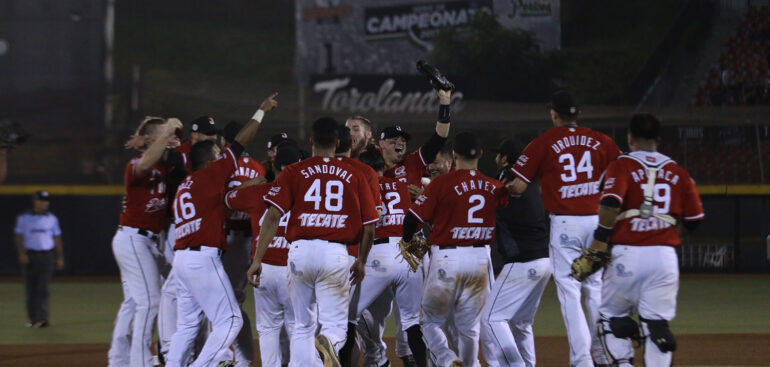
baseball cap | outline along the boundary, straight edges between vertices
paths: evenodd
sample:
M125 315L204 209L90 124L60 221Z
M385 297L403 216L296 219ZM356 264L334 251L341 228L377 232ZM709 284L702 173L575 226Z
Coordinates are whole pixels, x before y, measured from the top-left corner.
M397 137L401 136L407 141L409 141L411 137L401 126L397 125L393 125L383 129L380 133L380 140L388 139Z
M226 124L222 130L222 135L228 143L232 143L240 130L242 129L242 125L237 122L233 120Z
M216 127L214 118L210 116L200 116L192 121L191 130L192 132L196 132L201 133L205 135L213 135L218 133Z
M520 155L523 149L521 143L516 140L511 138L512 139L506 139L501 142L497 148L490 149L492 152L500 154L506 156L509 160L514 159Z
M282 132L280 133L275 135L271 137L267 144L267 148L268 150L274 147L278 147L283 142L293 140L289 138L287 133L286 132Z
M275 165L280 169L287 166L300 161L302 158L302 154L300 150L296 144L290 141L280 144L277 149L275 160Z
M46 191L37 191L33 196L34 199L37 200L50 201L50 196L48 192Z
M548 107L560 114L567 115L576 115L579 111L579 105L577 100L575 96L570 92L566 90L558 90L552 97L552 99Z
M464 157L471 158L479 158L482 148L481 140L479 138L476 134L469 132L463 132L456 134L453 143L453 151L460 155Z

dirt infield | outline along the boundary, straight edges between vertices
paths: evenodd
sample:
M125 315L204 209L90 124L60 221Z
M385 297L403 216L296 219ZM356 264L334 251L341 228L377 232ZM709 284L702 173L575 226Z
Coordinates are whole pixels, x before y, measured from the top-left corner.
M679 348L674 357L674 364L680 366L770 366L770 334L716 334L714 335L685 335L678 337ZM80 367L105 366L108 344L45 344L43 345L0 345L0 366ZM538 365L546 367L563 367L568 365L568 350L566 337L536 337ZM393 355L389 355L394 366L401 366L400 360ZM393 353L392 338L389 339L389 353ZM257 362L253 366L260 366Z

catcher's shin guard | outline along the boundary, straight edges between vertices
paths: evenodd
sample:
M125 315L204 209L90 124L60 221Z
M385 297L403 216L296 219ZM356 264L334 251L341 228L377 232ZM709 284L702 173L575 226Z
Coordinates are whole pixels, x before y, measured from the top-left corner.
M644 354L645 366L672 366L673 353L676 349L676 342L674 337L668 326L667 320L651 320L640 317L643 335L646 339L644 346Z
M633 367L633 362L634 350L632 346L631 340L638 337L638 331L636 331L636 323L629 317L607 319L604 315L600 315L600 319L596 326L598 336L607 359L613 367Z

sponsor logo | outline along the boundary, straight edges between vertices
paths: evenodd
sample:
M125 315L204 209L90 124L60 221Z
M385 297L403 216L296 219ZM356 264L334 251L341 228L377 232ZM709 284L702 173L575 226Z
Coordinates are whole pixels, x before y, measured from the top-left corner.
M145 212L148 213L152 213L161 211L165 209L167 205L167 201L166 198L151 198L147 203L145 207Z
M375 271L380 272L386 272L387 270L381 263L378 259L374 259L369 266L370 267Z
M619 263L615 265L616 272L619 277L629 277L633 276L633 272L625 270L625 265L621 263Z
M560 243L562 246L571 247L577 247L577 248L581 247L580 245L580 241L576 238L572 238L570 237L566 234L561 234L559 237Z
M438 269L438 279L444 282L452 282L456 279L453 277L449 277L447 276L447 272L443 269Z
M528 274L527 278L530 280L535 281L540 279L541 278L537 273L536 269L532 268L531 268L529 269L528 270Z

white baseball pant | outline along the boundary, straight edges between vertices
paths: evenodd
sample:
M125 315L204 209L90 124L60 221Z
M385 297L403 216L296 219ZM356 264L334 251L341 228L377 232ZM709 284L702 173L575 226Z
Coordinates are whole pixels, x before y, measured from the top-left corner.
M218 248L202 246L198 252L188 249L176 251L173 267L177 277L177 303L178 307L177 330L172 339L171 347L167 359L166 367L182 367L183 354L188 350L198 332L199 315L201 310L212 323L212 330L198 356L189 366L196 367L207 367L227 359L227 350L236 338L243 323L240 311L229 280L222 264Z
M391 310L394 319L396 328L395 341L395 347L396 355L403 358L412 354L408 344L406 332L402 329L398 306L394 307L393 294L391 290L387 290L380 295L362 314L358 321L357 328L358 333L361 337L364 351L364 367L379 367L388 362L387 353L387 346L383 340L383 336L386 328L386 320L391 314ZM421 298L421 292L414 297ZM422 273L418 274L422 277Z
M527 367L534 367L536 361L534 339L532 328L533 321L543 293L552 273L550 259L545 257L527 262L505 264L494 284L482 312L481 325L482 352L488 364L492 367L504 366Z
M226 238L227 242L227 251L223 254L222 259L223 265L231 283L235 297L238 303L244 325L241 329L233 345L234 358L236 367L249 367L254 357L254 351L251 322L246 312L243 310L242 305L246 298L246 294L245 290L247 282L246 273L251 263L250 258L252 238L251 235L242 231L230 231Z
M613 245L611 262L605 273L602 291L602 303L599 310L601 315L608 320L613 317L633 316L635 309L641 318L649 320L662 320L671 321L676 315L676 300L679 283L679 268L677 254L672 246L641 246ZM649 336L649 330L646 322L641 322L646 337L644 358L646 366L671 366L672 352L662 353ZM609 331L605 336L608 352L617 359L627 360L633 356L634 351L630 339L618 339Z
M478 349L481 312L486 300L489 288L489 247L462 247L442 249L434 245L431 249L430 263L423 289L421 327L431 360L438 366L448 366L457 359L461 360L465 366L478 366ZM457 332L457 354L449 348L446 336L441 328L447 321L452 316Z
M256 314L256 326L259 338L259 345L261 356L261 367L280 367L290 362L283 357L282 350L288 345L283 345L281 338L281 332L284 328L290 338L294 329L294 316L289 297L288 286L288 267L262 264L262 271L260 277L260 286L254 289L254 294Z
M119 310L115 324L116 329L113 334L113 340L108 354L111 367L129 366L134 367L153 367L152 354L149 349L152 341L155 318L158 312L161 284L160 267L160 255L156 242L149 237L156 235L148 231L148 237L138 233L138 229L124 226L119 228L114 237L112 243L113 252L117 263L120 269L124 293L124 300ZM130 343L126 343L127 338L124 332L131 323L131 332Z
M572 216L551 215L550 242L550 255L554 280L557 286L557 293L561 306L562 315L565 323L570 350L570 365L574 367L593 367L594 361L598 364L608 364L594 325L599 321L598 308L601 302L601 286L602 270L597 272L581 283L570 276L572 262L582 254L582 250L591 244L598 221L598 215ZM584 293L586 298L584 314L581 298Z
M351 262L345 245L321 240L299 240L292 243L289 253L289 294L295 318L294 332L291 337L290 366L302 367L313 366L319 361L314 341L317 320L320 325L320 334L328 338L337 354L345 343L349 308L350 283L348 279Z

